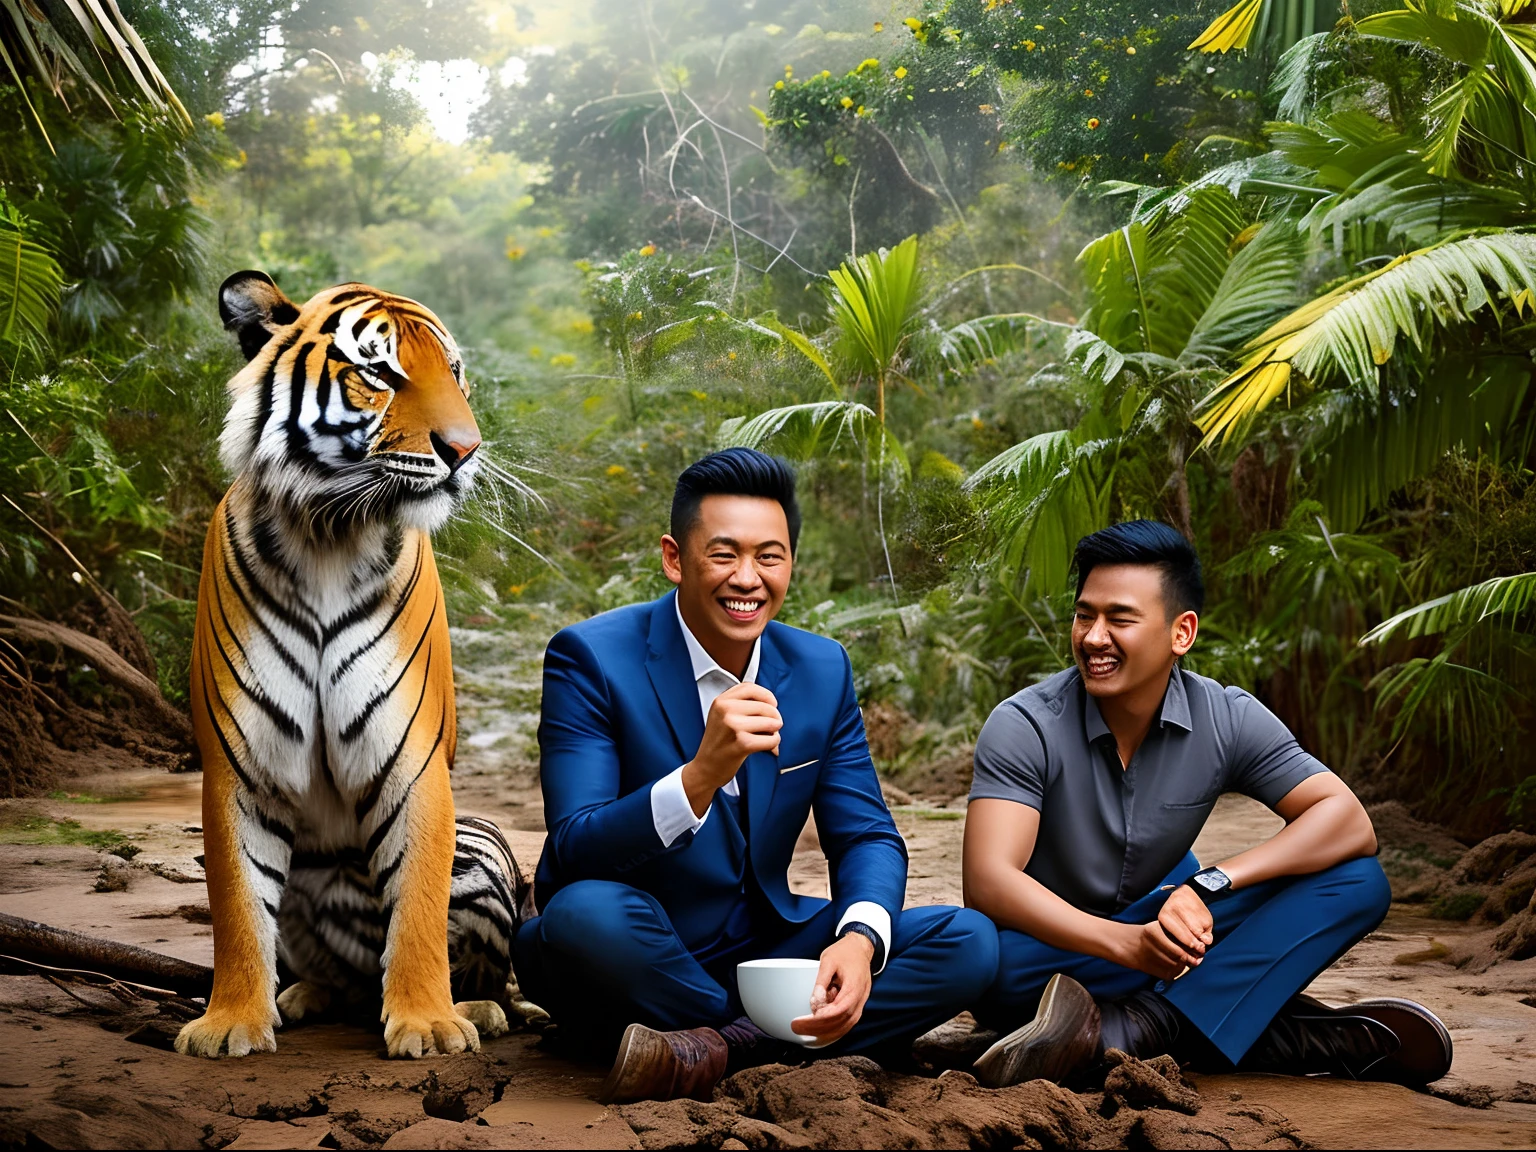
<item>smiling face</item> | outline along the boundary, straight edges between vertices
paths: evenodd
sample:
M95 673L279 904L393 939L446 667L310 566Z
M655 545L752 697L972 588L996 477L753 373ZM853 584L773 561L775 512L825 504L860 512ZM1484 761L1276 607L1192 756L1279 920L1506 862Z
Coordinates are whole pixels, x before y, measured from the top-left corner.
M774 499L745 496L709 495L700 502L698 514L680 542L669 535L662 537L663 567L669 579L678 586L679 608L691 633L722 667L739 675L745 670L754 643L781 607L789 585L793 565L788 524L783 507Z
M1072 635L1072 649L1087 691L1098 699L1132 696L1141 691L1155 692L1160 699L1175 660L1192 648L1198 627L1197 614L1189 610L1169 618L1162 569L1154 565L1098 565L1089 573L1075 607Z

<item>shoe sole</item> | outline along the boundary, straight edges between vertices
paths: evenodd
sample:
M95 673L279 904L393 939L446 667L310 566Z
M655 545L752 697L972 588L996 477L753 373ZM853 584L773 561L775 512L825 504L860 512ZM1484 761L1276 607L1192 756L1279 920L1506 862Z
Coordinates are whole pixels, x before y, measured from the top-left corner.
M1401 1081L1409 1086L1421 1088L1449 1074L1453 1059L1453 1044L1450 1034L1441 1020L1421 1004L1403 998L1373 998L1348 1007L1351 1013L1375 1019L1393 1031L1402 1040L1408 1033L1402 1025L1416 1023L1427 1026L1438 1042L1439 1054L1424 1053L1420 1059L1404 1059L1409 1055L1420 1050L1420 1046L1404 1043L1390 1062L1403 1073Z
M605 1105L627 1101L619 1097L625 1070L632 1048L644 1035L652 1030L638 1023L631 1023L624 1032L613 1064L598 1093L598 1102Z
M983 1086L1001 1088L1036 1079L1046 1079L1057 1083L1079 1072L1093 1059L1099 1038L1099 1009L1091 996L1082 986L1059 972L1048 981L1034 1020L997 1041L972 1065L972 1073Z
M1411 1054L1420 1050L1419 1046L1405 1043L1386 1062L1397 1074L1390 1079L1409 1087L1421 1089L1448 1074L1453 1063L1453 1042L1448 1030L1440 1019L1422 1004L1403 998L1381 997L1341 1006L1331 1006L1303 994L1295 998L1329 1014L1344 1014L1362 1016L1375 1021L1391 1030L1401 1041L1413 1026L1427 1027L1438 1043L1438 1059L1427 1052L1415 1060Z

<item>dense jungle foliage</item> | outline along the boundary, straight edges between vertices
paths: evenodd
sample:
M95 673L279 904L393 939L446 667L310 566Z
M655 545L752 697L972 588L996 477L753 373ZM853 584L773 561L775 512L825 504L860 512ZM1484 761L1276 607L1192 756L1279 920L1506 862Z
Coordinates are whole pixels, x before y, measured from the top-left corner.
M881 767L893 776L958 759L997 700L1069 662L1070 548L1080 535L1122 517L1164 517L1199 544L1211 592L1192 668L1257 691L1317 754L1371 798L1396 797L1469 835L1536 823L1536 390L1531 389L1536 317L1536 5L1526 0L1277 0L1134 2L1130 0L605 0L538 6L483 0L123 0L120 15L45 0L0 11L0 682L0 736L15 755L42 734L67 743L66 698L105 711L119 688L16 631L17 619L57 621L102 638L181 701L203 532L224 485L214 447L237 351L218 327L213 288L236 268L264 268L295 299L352 278L420 299L447 319L465 350L493 473L438 547L457 625L518 631L653 596L665 588L655 549L677 470L716 445L754 443L798 462L808 520L786 619L849 645ZM440 112L456 100L473 110L446 134Z

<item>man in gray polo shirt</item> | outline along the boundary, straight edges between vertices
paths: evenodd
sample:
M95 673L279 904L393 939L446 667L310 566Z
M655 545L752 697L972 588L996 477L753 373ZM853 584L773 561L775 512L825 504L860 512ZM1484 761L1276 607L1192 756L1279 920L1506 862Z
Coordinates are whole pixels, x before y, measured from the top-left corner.
M975 1013L983 1023L1009 1033L976 1062L976 1076L991 1086L1074 1076L1112 1046L1141 1057L1165 1052L1205 1067L1343 1075L1423 1086L1449 1071L1452 1044L1444 1026L1424 1007L1403 999L1379 999L1336 1010L1299 994L1314 977L1381 922L1391 901L1370 819L1347 785L1301 748L1285 726L1252 695L1181 669L1178 662L1194 645L1204 589L1198 557L1183 536L1158 522L1135 520L1085 537L1077 547L1078 592L1072 636L1075 666L1020 692L996 707L978 739L964 850L965 903L991 916L1001 931L999 978ZM1285 819L1286 827L1264 843L1203 870L1190 849L1218 797L1229 790L1259 799Z

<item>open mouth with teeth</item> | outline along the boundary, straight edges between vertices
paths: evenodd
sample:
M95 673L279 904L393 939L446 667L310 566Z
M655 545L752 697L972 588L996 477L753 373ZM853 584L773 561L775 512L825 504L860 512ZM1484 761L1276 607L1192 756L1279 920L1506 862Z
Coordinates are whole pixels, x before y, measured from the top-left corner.
M739 621L752 621L765 606L766 601L759 599L723 597L718 601L731 619Z
M1096 679L1110 676L1119 670L1122 662L1116 655L1084 655L1085 675Z

